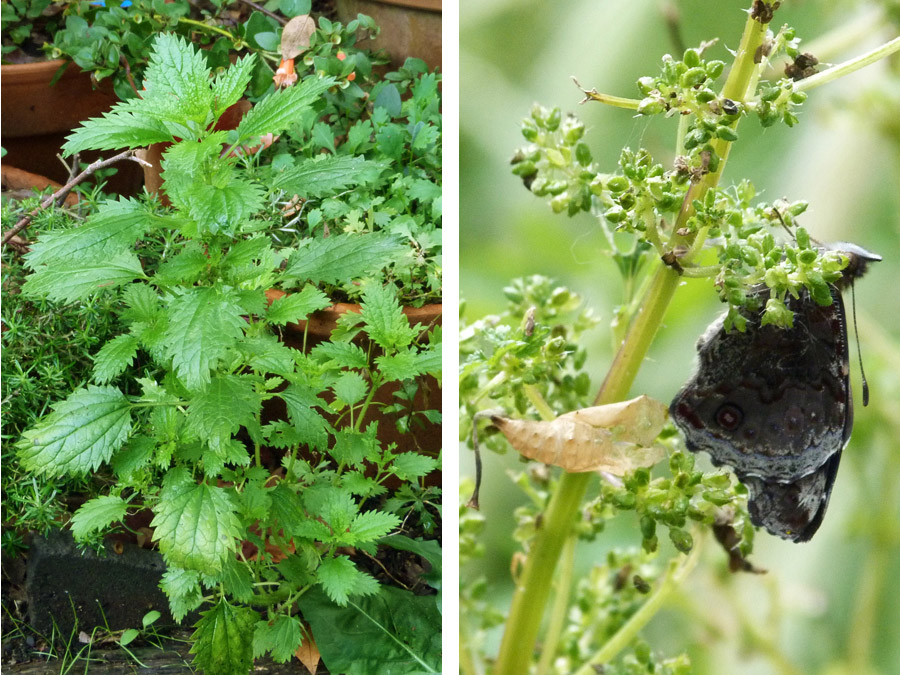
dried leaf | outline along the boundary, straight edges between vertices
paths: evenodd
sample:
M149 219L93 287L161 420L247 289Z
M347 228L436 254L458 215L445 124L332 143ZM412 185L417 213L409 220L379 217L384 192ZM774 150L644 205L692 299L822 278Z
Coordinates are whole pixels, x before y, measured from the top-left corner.
M306 626L303 643L295 652L296 657L310 673L314 675L317 671L318 665L321 658L318 648L313 638L308 626Z
M660 460L664 453L662 449L651 445L665 423L667 410L664 405L646 396L641 396L630 401L573 411L548 422L509 419L501 416L492 416L491 420L503 433L514 448L527 458L560 467L571 472L605 471L618 476L638 467L651 466Z
M315 21L310 15L300 15L291 19L284 27L281 42L281 53L283 59L294 59L307 49L310 44L310 39L316 28Z

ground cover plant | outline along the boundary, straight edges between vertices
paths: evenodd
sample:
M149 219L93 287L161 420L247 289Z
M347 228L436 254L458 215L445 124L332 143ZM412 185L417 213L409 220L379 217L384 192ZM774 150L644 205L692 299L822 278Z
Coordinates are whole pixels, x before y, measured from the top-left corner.
M756 1L749 6L742 40L730 39L731 63L709 56L714 40L663 57L658 73L638 80L639 97L626 99L585 88L583 98L623 108L631 115L677 118L674 158L663 162L644 148L619 150L617 168L608 170L593 155L589 128L574 115L536 105L521 127L526 144L513 155L512 170L530 192L545 199L555 213L594 215L625 296L609 322L615 356L598 392L591 384L584 336L599 320L570 289L540 274L515 280L504 288L507 310L461 325L461 438L497 451L522 450L522 436L506 432L510 419L530 427L567 462L572 439L545 427L576 412L595 414L640 392L631 389L642 367L661 377L665 364L645 359L677 290L705 281L727 306L727 319L737 331L748 314L765 312L765 322L785 327L791 324L790 297L812 297L825 307L849 258L820 248L803 228L805 201L761 199L749 181L722 178L732 150L738 154L747 126L797 126L803 104L816 88L900 49L897 39L847 62L813 72L813 59L798 45L796 31L775 21L778 6ZM701 648L691 653L666 633L690 634L692 627L671 618L651 641L646 626L668 603L689 608L687 624L699 623L696 633L711 629L721 613L681 589L700 560L701 545L714 539L724 568L760 572L751 555L759 540L747 511L747 490L731 473L710 468L703 458L689 453L671 425L655 440L667 457L652 469L640 463L604 469L602 478L533 464L511 471L524 503L514 512L512 564L500 537L511 538L486 517L466 506L476 485L464 484L461 496L461 672L687 673ZM776 672L792 672L777 645L779 637L763 630L742 643L772 659ZM498 591L483 579L485 549L493 550L511 584ZM589 438L599 456L607 452L606 438L620 441L630 426L597 425ZM576 562L576 544L612 539L604 559ZM760 299L760 283L771 289L769 304L747 308ZM543 260L531 249L525 263L541 268ZM630 421L635 428L651 422L650 415ZM482 479L496 485L504 477L487 473ZM871 597L866 594L861 611L872 612ZM743 617L734 618L740 630L751 631ZM505 612L504 591L512 592L511 607ZM630 143L649 128L641 122ZM583 253L578 242L567 243L576 254Z
M161 585L177 620L199 609L192 649L195 667L214 673L249 673L254 658L266 654L283 663L313 636L326 664L336 672L437 671L440 651L440 617L436 594L440 579L439 512L434 488L424 488L424 477L439 467L439 459L384 446L366 415L380 386L440 372L440 329L412 326L402 311L396 284L379 272L410 249L409 238L391 231L347 231L307 237L289 248L276 244L280 197L312 193L325 197L377 175L378 164L359 156L310 158L279 175L276 184L260 182L249 148L282 131L336 86L335 78L313 76L261 98L233 132L213 130L218 117L246 91L258 57L251 55L214 75L203 54L174 35L157 37L140 94L71 134L64 150L137 148L159 142L171 143L163 157L165 188L171 210L125 198L107 200L80 226L41 235L24 259L32 271L21 292L63 303L113 296L124 330L94 351L91 381L62 400L15 444L24 471L47 476L80 476L103 470L111 475L107 490L83 504L70 520L75 540L93 542L135 510L151 509L154 539L168 566ZM305 353L281 345L274 331L332 303L320 287L353 282L360 284L361 311L345 314L331 338ZM365 569L383 548L416 553L429 563L416 595L405 588L386 588ZM144 259L139 243L162 232L177 234L159 265ZM153 365L156 374L132 378L126 371L136 358ZM287 408L284 418L264 412L264 403L278 400ZM350 628L365 637L351 649L341 639ZM296 289L270 301L267 290ZM390 479L404 486L392 494L383 485Z

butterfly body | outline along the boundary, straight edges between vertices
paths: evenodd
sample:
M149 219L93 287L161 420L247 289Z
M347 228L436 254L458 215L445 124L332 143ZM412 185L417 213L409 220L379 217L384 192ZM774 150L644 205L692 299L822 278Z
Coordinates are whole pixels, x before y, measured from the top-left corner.
M712 324L698 342L698 366L694 375L676 396L669 408L674 421L684 434L689 451L708 452L714 465L731 467L750 492L749 508L752 521L780 537L796 541L808 541L821 524L839 465L841 453L850 438L853 417L846 316L839 286L831 287L832 304L824 307L816 303L805 290L784 302L795 315L792 328L762 325L762 312L748 312L745 331L725 330L723 317ZM844 279L861 275L866 262L881 259L856 246L840 245L852 260ZM760 289L760 306L764 306L770 290Z

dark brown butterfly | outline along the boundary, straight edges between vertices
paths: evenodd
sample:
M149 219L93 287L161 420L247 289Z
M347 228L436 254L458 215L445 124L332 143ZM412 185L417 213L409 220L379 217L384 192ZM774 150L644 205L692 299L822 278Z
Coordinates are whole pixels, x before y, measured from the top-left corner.
M785 304L794 314L793 328L761 325L762 311L744 314L747 320L745 332L724 330L724 316L711 325L698 342L698 369L670 404L671 416L684 434L689 451L707 451L715 465L729 465L749 491L749 510L752 522L785 539L800 542L809 540L822 523L843 450L850 437L853 417L849 373L847 322L840 288L863 274L868 263L882 258L855 245L843 243L827 247L844 253L851 259L841 278L831 289L832 303L827 306L818 305L804 289L797 298L788 297ZM760 307L764 307L770 290L760 289Z

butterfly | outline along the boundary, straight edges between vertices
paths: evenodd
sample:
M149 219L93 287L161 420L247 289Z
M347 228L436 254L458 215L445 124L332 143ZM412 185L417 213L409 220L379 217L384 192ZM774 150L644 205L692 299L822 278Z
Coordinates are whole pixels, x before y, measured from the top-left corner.
M863 275L869 262L881 261L881 257L853 244L843 243L828 246L850 258L840 280L831 286L832 304L822 307L804 290L784 302L794 314L793 328L762 325L762 312L742 312L747 320L745 331L725 331L724 316L715 321L698 341L698 369L671 402L670 413L684 435L689 451L708 452L715 466L729 466L749 491L748 508L753 525L765 527L770 533L795 542L809 541L822 523L844 448L851 435L853 413L849 374L847 321L840 288ZM758 290L760 307L764 307L771 291L764 287Z

